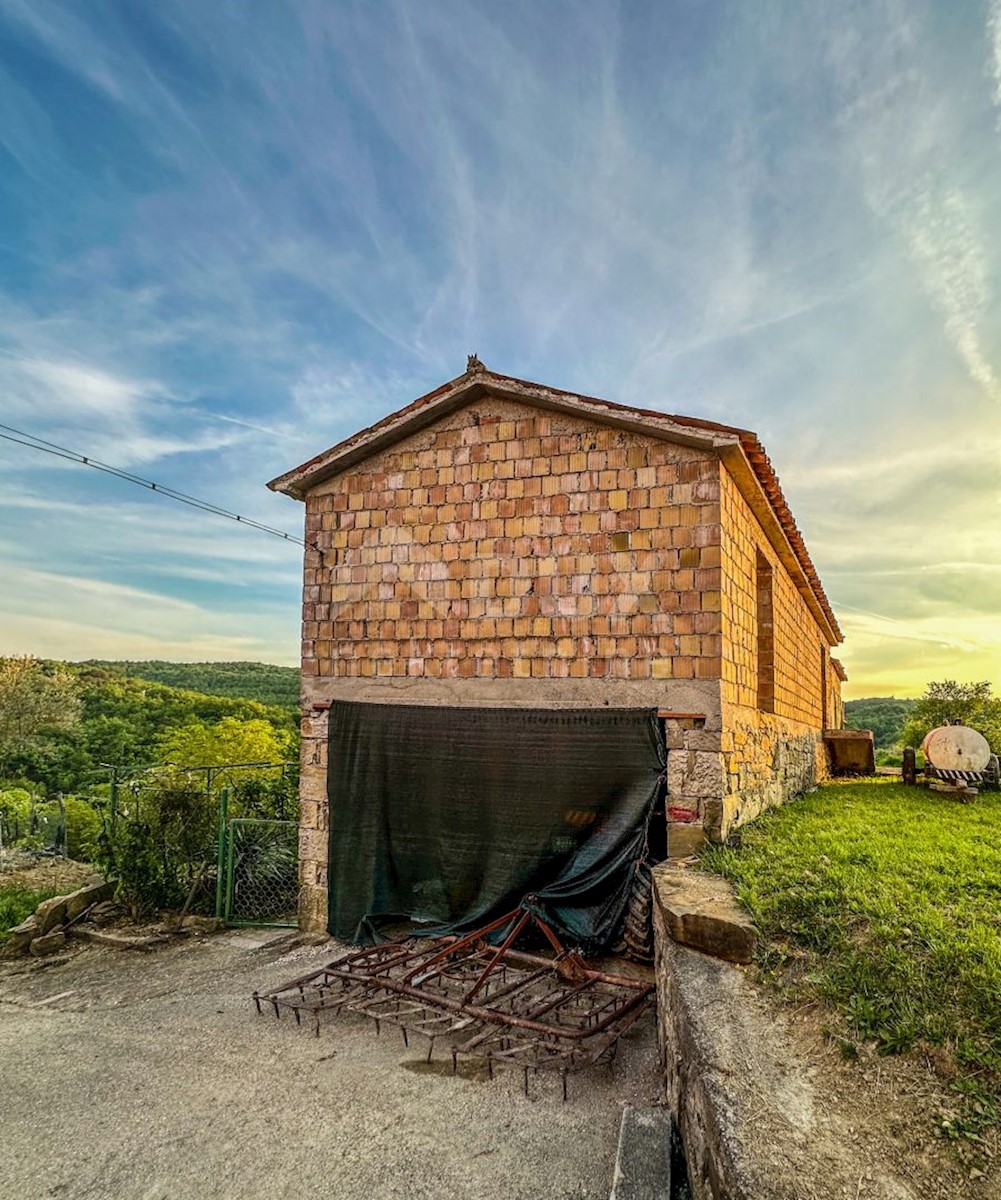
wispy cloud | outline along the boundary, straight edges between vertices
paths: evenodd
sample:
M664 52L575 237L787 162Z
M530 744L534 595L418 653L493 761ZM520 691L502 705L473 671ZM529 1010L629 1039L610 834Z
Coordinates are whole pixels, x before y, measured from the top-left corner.
M987 30L989 50L989 68L994 82L993 100L995 107L1001 110L1001 1L993 0L989 8L987 23ZM999 130L1001 130L1001 118L999 118Z
M40 0L9 0L0 11L0 196L8 249L0 259L0 419L272 524L297 530L302 509L265 491L263 482L460 372L470 350L497 369L619 400L731 421L762 433L832 597L919 630L911 643L847 609L849 671L910 686L952 622L962 643L990 635L976 625L993 593L997 486L1001 240L1001 3L962 14L925 0L804 8L782 2L728 7L587 2L560 16L531 1L444 0L428 5L103 3L73 7ZM297 639L297 556L288 547L178 511L111 480L0 445L7 562L197 604L198 614L170 610L227 640L258 637L292 659ZM73 586L90 616L75 625L52 608L23 617L22 635L113 646L126 596L102 603ZM165 628L163 644L194 654L179 623ZM141 631L120 625L134 649ZM196 635L201 656L215 635Z
M954 117L944 96L936 95L922 66L930 31L921 11L899 2L874 7L877 36L855 13L846 13L830 54L842 99L841 123L856 152L866 199L874 215L901 239L929 297L942 316L946 334L976 384L993 400L1001 398L997 375L985 342L985 323L991 298L987 246L959 177L966 174L953 160L952 140Z

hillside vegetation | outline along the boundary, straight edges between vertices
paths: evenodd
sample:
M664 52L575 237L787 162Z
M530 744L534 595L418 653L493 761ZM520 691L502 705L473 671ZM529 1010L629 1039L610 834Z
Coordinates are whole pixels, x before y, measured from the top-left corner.
M876 750L891 749L902 744L903 730L919 702L915 699L900 699L893 697L879 697L850 700L845 703L845 725L851 729L864 729L873 731Z
M72 720L55 721L41 713L35 727L1 747L0 778L35 785L47 794L84 792L108 777L105 764L133 767L157 761L178 730L219 727L221 722L259 723L273 730L281 745L290 744L293 758L297 726L296 713L286 705L270 705L251 699L203 693L126 675L105 663L64 663L45 661L38 664L33 693L39 693L39 681L58 682L65 693L51 717L67 712L72 701Z
M182 663L157 660L137 661L89 660L75 665L83 669L108 672L208 695L253 700L263 704L297 710L299 701L299 668L255 662L204 662Z
M294 819L297 791L297 717L292 708L239 697L211 695L125 675L101 663L67 663L15 656L0 660L0 868L51 848L97 866L118 882L118 896L136 913L190 904L211 912L216 899L215 863L221 788L227 793L231 816ZM21 894L0 909L0 934L33 899ZM282 850L281 869L294 875L294 853ZM243 859L256 850L248 844L242 850Z

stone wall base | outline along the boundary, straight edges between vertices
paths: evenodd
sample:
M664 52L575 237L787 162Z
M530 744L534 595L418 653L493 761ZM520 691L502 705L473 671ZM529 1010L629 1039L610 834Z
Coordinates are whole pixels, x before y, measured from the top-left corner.
M310 885L301 885L298 909L299 928L304 933L326 933L328 926L328 890L326 886Z
M865 1143L865 1131L858 1128L858 1111L840 1101L845 1094L845 1080L817 1061L815 1045L801 1040L774 1000L767 1000L742 969L675 942L669 934L662 885L671 884L662 868L659 881L655 871L654 916L658 1029L667 1101L683 1139L693 1200L822 1200L863 1194L873 1200L917 1200L917 1193L878 1157L878 1146Z

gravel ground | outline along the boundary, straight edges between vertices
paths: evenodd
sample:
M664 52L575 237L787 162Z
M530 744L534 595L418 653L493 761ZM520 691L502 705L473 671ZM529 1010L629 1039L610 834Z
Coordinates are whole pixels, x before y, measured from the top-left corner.
M0 1196L18 1200L176 1200L218 1198L385 1197L526 1200L533 1198L608 1197L622 1103L647 1105L658 1100L657 1052L652 1018L644 1018L622 1043L616 1067L570 1078L570 1102L562 1103L557 1080L535 1082L526 1100L520 1075L505 1075L491 1083L475 1071L458 1078L426 1069L421 1047L404 1048L398 1032L384 1029L380 1038L365 1018L346 1016L326 1026L321 1038L256 1013L248 996L329 961L337 946L296 946L286 936L231 931L214 937L175 941L153 952L85 948L65 963L0 963Z

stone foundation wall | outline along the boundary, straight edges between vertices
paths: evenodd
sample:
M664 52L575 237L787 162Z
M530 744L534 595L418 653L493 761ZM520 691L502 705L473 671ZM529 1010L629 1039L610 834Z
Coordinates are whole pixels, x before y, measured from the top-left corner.
M327 882L329 812L327 792L327 743L328 723L326 711L312 709L313 697L307 697L301 722L299 865L300 884L299 907L299 927L303 932L325 933L328 925L328 905Z
M783 802L812 788L830 773L821 731L797 721L748 708L724 704L724 731L721 737L723 777L723 790L718 800L708 804L706 814L706 833L713 840L723 840L734 827L751 821L767 808Z

